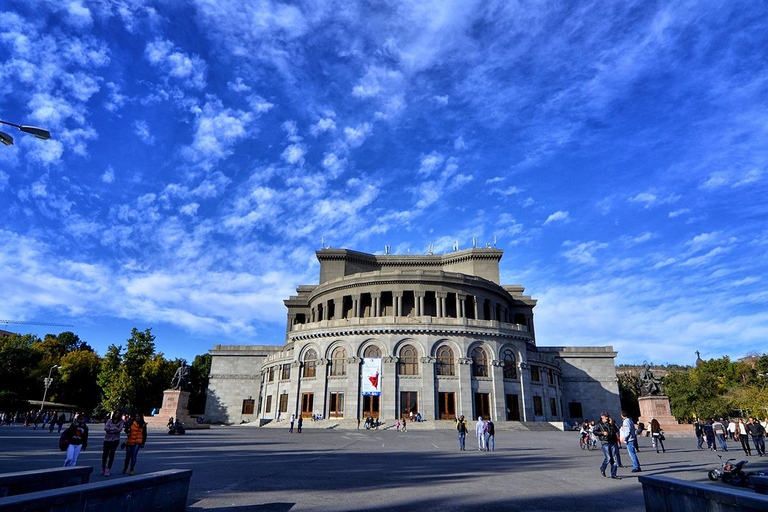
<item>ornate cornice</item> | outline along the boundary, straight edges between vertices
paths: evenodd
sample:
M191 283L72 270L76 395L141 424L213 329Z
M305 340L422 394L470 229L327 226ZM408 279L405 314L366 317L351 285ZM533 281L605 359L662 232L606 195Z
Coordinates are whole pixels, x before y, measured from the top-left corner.
M465 365L471 365L473 362L474 361L470 358L458 358L458 364Z
M423 357L419 360L424 364L432 364L436 363L437 359L434 357Z
M398 362L399 358L395 356L386 356L382 358L382 362L384 363L391 364Z
M218 379L216 380L233 380L237 379L244 380L258 380L262 377L261 375L247 374L211 374L209 377L210 380Z
M335 338L358 335L370 336L396 334L394 335L429 335L483 337L502 338L525 341L533 343L530 333L523 331L485 331L474 329L465 329L437 326L433 324L422 324L424 327L406 326L356 326L348 328L338 328L305 333L288 333L289 341L302 341L325 338Z

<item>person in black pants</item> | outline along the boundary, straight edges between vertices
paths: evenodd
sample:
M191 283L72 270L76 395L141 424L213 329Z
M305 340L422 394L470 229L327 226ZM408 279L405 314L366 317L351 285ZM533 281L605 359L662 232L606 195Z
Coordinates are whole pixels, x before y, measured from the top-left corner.
M765 456L765 443L764 445L765 429L754 417L749 417L749 419L746 428L749 434L753 438L753 443L757 452L758 456Z

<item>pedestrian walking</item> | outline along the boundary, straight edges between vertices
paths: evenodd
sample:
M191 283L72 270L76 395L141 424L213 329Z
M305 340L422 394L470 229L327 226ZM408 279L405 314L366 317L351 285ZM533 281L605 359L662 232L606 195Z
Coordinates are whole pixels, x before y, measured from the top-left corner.
M297 422L297 433L301 433L302 431L303 421L303 417L301 416L299 416Z
M485 436L485 441L486 451L490 451L493 452L495 447L495 426L490 418L485 424L484 432Z
M627 449L633 466L632 473L642 472L639 460L636 453L636 430L633 422L627 415L626 411L622 411L621 415L622 419L622 425L620 429L620 437L622 442L626 443Z
M715 442L715 438L712 426L712 420L707 420L703 427L704 437L707 443L707 446L710 451L717 451Z
M726 427L722 417L718 420L714 421L712 425L713 431L722 451L726 452L728 451L726 441Z
M66 420L65 418L65 414L62 412L57 421L58 431L56 432L61 433L62 428Z
M619 427L615 422L614 418L610 417L609 420L613 425L616 431L617 435L617 444L616 457L616 461L619 467L624 467L622 463L621 456L621 441L619 435Z
M727 427L728 438L733 441L736 441L737 433L737 423L735 419L730 417Z
M49 419L49 433L52 433L56 425L56 424L58 417L57 411L53 411L50 418Z
M290 420L289 433L293 433L294 425L296 417L295 414L291 414Z
M608 412L601 413L601 421L595 427L595 435L601 440L601 446L604 456L604 460L600 467L601 474L606 478L606 468L611 464L611 479L622 479L617 475L618 463L618 439L615 425L609 421L610 417Z
M65 431L61 438L67 443L66 453L67 452L64 464L64 467L69 467L76 466L78 457L81 451L87 449L88 433L88 427L84 424L82 415L77 415L74 421Z
M753 417L749 417L746 427L749 435L752 439L758 456L765 456L765 445L764 440L766 429Z
M749 437L747 432L746 425L743 420L743 418L739 418L738 423L736 429L736 439L740 442L745 455L752 456L751 447L749 443Z
M484 428L484 422L482 416L479 416L475 428L476 436L478 440L478 451L484 451L485 447Z
M465 451L465 442L468 431L466 421L463 415L457 419L457 424L456 426L458 434L458 440L460 451Z
M103 444L101 475L109 478L114 459L115 453L120 441L120 433L123 429L124 425L121 412L118 410L113 413L112 417L108 419L105 425L105 436Z
M407 432L407 422L405 417L403 417L402 422L402 427L401 431L403 432Z
M698 449L703 449L704 435L703 425L698 417L694 424L694 428L695 434L697 438L697 445Z
M147 436L147 427L142 413L136 412L133 417L125 427L125 431L128 437L125 443L126 456L122 473L125 474L128 469L130 463L130 475L133 475L137 461L139 450L144 448Z
M661 446L662 452L666 452L663 442L665 438L663 432L659 423L654 417L651 421L651 431L653 438L654 443L653 443L657 453L659 453L659 448Z
M399 418L396 422L395 427L396 425L396 429L399 433L401 425Z

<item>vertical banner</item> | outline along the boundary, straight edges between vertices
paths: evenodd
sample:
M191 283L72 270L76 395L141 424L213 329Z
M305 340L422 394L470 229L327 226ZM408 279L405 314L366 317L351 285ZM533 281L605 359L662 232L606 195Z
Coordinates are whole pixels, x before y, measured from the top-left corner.
M380 396L381 392L380 382L381 368L381 358L363 358L362 375L362 395Z

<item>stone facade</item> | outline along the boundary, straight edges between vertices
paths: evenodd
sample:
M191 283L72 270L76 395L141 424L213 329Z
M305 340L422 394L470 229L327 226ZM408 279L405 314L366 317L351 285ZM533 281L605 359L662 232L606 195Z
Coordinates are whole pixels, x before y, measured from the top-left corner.
M614 368L615 352L609 347L536 347L533 311L537 301L524 294L524 287L499 284L500 250L476 248L442 255L375 255L340 249L324 249L316 253L321 266L319 285L298 286L297 294L284 301L287 308L286 340L283 346L214 346L206 415L207 421L233 423L297 415L344 419L372 416L388 420L417 411L427 420L452 419L457 415L493 417L494 421L572 421L599 416L601 410L619 411L618 385ZM361 395L361 362L368 357L380 364L380 397Z

